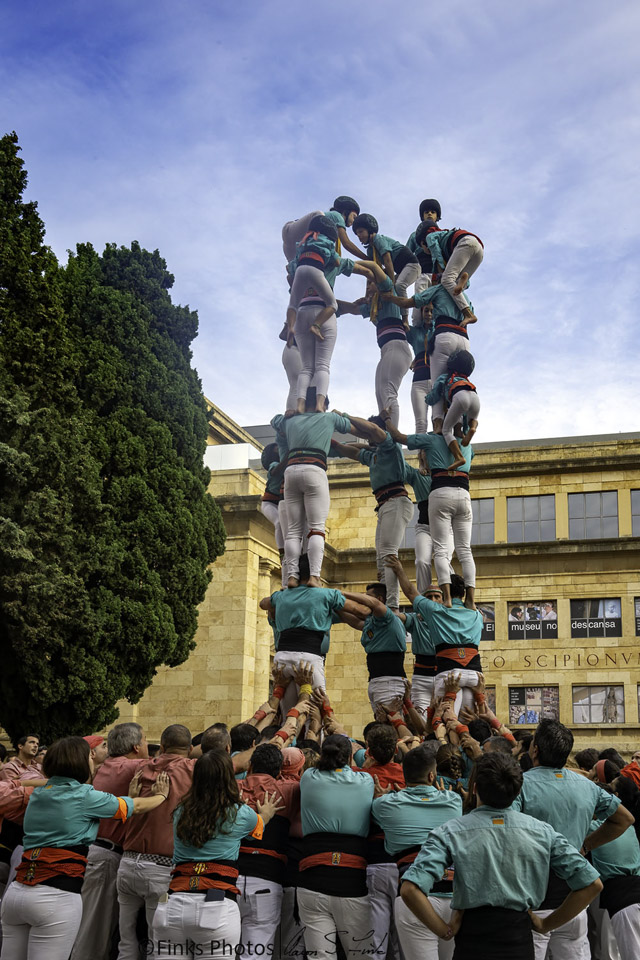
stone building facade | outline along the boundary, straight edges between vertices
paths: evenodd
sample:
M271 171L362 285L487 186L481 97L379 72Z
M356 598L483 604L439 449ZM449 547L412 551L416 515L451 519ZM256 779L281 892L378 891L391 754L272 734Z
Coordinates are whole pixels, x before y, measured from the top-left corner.
M487 680L499 716L511 725L532 728L541 716L555 716L574 730L577 745L615 745L625 753L640 746L640 434L476 444L470 493L474 504L474 552L478 569L476 600L485 612L485 639L480 646ZM248 717L267 696L273 647L271 630L258 606L260 598L279 588L280 566L272 528L259 511L265 476L256 458L246 466L213 470L210 489L222 509L227 535L226 552L213 567L213 578L200 609L196 648L185 665L161 670L138 705L121 704L121 720L137 719L155 741L166 724L179 719L197 733L219 718L233 723ZM366 469L353 461L332 460L329 467L331 499L323 574L328 586L358 591L376 576L374 544L376 517ZM327 685L338 716L355 736L370 718L365 657L356 632L342 624L333 629L327 662ZM269 428L241 428L211 403L210 444L245 444L255 458ZM413 578L412 533L409 529L401 558ZM413 657L408 653L406 666L409 674Z

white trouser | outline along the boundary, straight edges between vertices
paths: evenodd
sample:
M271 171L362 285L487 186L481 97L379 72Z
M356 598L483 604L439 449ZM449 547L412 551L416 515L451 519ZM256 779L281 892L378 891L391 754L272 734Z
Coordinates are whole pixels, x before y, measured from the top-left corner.
M139 960L140 949L137 937L137 919L139 910L144 907L149 931L152 930L155 912L160 898L168 891L172 867L158 864L151 861L134 859L123 857L119 866L117 878L117 889L119 909L119 928L120 936L118 960ZM145 955L153 958L157 956L155 949Z
M407 297L407 293L408 287L412 286L417 281L421 274L421 270L420 263L407 263L402 269L395 279L395 285L396 293L398 297ZM403 318L408 318L408 310L402 309Z
M384 558L389 555L397 556L404 537L406 528L413 516L414 506L409 497L401 496L390 499L382 504L378 510L375 543L377 570L383 577L387 589L386 603L388 607L396 610L399 606L399 586L397 577L391 568L385 565Z
M401 383L411 364L413 357L412 350L406 340L392 340L382 345L380 360L376 368L375 377L375 387L376 399L380 413L384 409L389 411L391 421L397 429L399 422L399 414L398 393Z
M589 905L587 909L588 914L592 917L594 925L594 939L593 960L621 960L612 925L608 912L600 907L600 894ZM587 960L591 960L591 956L587 956ZM636 956L640 956L639 950Z
M473 518L469 491L459 487L446 486L432 490L429 496L429 523L433 544L433 561L439 586L451 582L451 570L448 550L452 531L456 554L462 568L462 576L467 587L475 587L476 568L471 548L472 524Z
M428 433L428 406L426 402L426 395L432 390L432 380L422 380L420 381L412 381L411 390L411 400L415 421L415 432L423 434Z
M420 292L430 287L432 274L428 273L421 273L415 282L414 289L414 296ZM417 306L412 309L412 324L417 325L422 321L422 308Z
M584 960L590 956L587 934L587 913L585 909L569 922L546 934L540 934L533 930L535 960L544 960L549 950L553 960ZM535 910L534 913L543 918L548 916L554 911L550 910Z
M396 897L394 910L396 927L401 949L404 960L451 960L455 946L454 940L446 941L442 940L417 918L400 897ZM451 898L439 897L431 894L428 899L431 905L447 925L451 917Z
M317 292L318 298L324 301L327 306L337 312L337 302L333 291L322 269L303 263L296 268L291 289L289 305L297 310L301 300L307 296L309 288L313 288Z
M276 938L275 948L273 956L275 960L303 960L305 953L304 930L302 924L295 919L296 887L283 887L283 893L280 926Z
M267 958L272 956L276 932L280 922L283 894L283 888L280 884L249 876L239 875L236 885L240 891L238 902L241 919L241 942L248 952L249 943L253 944L253 952L256 953L255 944L262 945L265 949L260 953Z
M462 272L466 272L471 277L483 261L483 247L477 238L468 235L461 238L456 245L450 258L441 276L441 285L449 293L460 310L467 309L469 305L463 293L455 295L454 289Z
M166 902L158 904L154 917L151 937L155 957L195 957L228 959L234 958L241 939L240 913L237 903L229 899L205 902L205 893L173 893ZM150 956L147 949L146 953L137 955Z
M317 216L324 216L323 210L316 210L296 220L288 221L282 228L283 251L287 262L293 260L296 254L296 244L301 241L305 234L309 232L309 226L312 220Z
M287 532L285 542L285 562L287 570L287 577L298 577L299 562L306 519L309 531L307 539L307 549L311 576L320 577L324 550L324 534L326 521L330 506L329 485L326 471L320 467L304 464L293 464L285 470L284 502L287 513Z
M335 960L337 954L336 935L339 936L348 960L360 960L365 956L372 956L372 933L370 905L368 896L360 897L347 897L333 896L299 888L297 892L299 912L304 932L305 947L309 956L316 960Z
M330 365L337 338L337 320L334 313L322 326L321 331L324 339L320 340L310 332L310 328L323 308L318 306L303 306L298 308L295 327L295 335L300 353L302 367L297 382L297 398L306 398L308 388L313 380L317 395L327 396L330 378Z
M274 531L276 546L279 550L283 549L284 541L279 515L279 504L272 501L261 501L261 512L274 527Z
M375 715L375 707L380 704L386 704L390 702L395 698L404 696L406 687L404 678L393 676L382 676L369 680L368 687L368 696Z
M469 420L479 420L480 402L477 392L466 389L459 389L454 395L443 422L443 436L448 446L454 440L454 428L457 424L462 422L462 418L466 415Z
M416 522L415 527L415 548L416 585L419 592L423 593L431 583L431 565L433 550L433 543L429 525ZM447 550L447 557L452 573L451 560L454 550L453 534L450 529Z
M289 389L285 410L295 410L297 406L297 383L302 367L302 362L300 352L298 346L294 345L290 346L285 345L282 355L282 363L286 373L289 385Z
M323 656L303 652L289 651L276 651L273 663L284 667L284 678L293 678L294 669L304 663L310 664L313 668L312 687L326 688ZM299 697L299 686L294 682L290 682L286 688L281 707L285 717L288 710L295 706Z
M82 920L71 955L71 960L108 960L110 954L111 940L118 923L118 906L116 884L121 855L96 845L91 845L88 852L87 865L82 887Z
M7 888L2 901L1 917L3 937L2 956L5 960L67 960L81 922L82 912L82 900L80 895L42 884L30 886L14 881Z
M469 351L469 342L467 338L454 332L442 332L435 337L433 353L430 358L430 371L432 382L436 381L439 376L447 371L447 362L450 356L462 350ZM442 419L444 415L444 405L442 399L432 406L432 420ZM452 319L452 323L456 322Z
M632 904L614 914L610 921L618 947L620 960L638 960L640 956L640 904Z
M459 679L459 683L460 689L457 693L454 703L454 711L457 716L462 705L472 709L474 708L474 698L470 688L478 686L478 672L474 670L461 669L455 668L453 670L441 672L436 675L434 687L434 697L437 699L444 696L445 689L445 680L452 675L456 675Z
M433 698L435 680L435 676L425 676L413 674L411 686L411 697L414 707L423 718L426 717L427 710L431 703Z
M397 897L398 881L398 869L395 863L368 864L366 873L371 913L371 917L376 955L381 960L399 960L398 940L394 919L394 905Z

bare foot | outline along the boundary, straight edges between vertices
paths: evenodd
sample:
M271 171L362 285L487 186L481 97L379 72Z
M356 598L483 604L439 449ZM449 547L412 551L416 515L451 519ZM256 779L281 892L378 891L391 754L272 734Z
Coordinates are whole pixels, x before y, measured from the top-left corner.
M459 458L456 458L448 468L448 472L451 473L457 470L461 466L465 465L466 462L463 456Z
M314 323L310 327L310 332L317 338L322 341L325 340L318 325Z
M471 426L466 433L461 441L461 445L465 447L469 445L476 431L475 427L471 428Z
M299 581L297 578L293 577L289 577L288 579L287 586L289 588L295 588L299 585Z
M458 282L454 288L453 292L454 296L459 296L463 292L470 277L466 271L461 273L458 279Z
M477 322L477 318L470 310L463 312L463 319L460 325L465 326Z
M307 586L312 587L321 588L322 584L320 578L315 576L310 576L307 582Z
M284 415L286 419L290 418L296 415L298 415L299 411L294 409L287 409Z

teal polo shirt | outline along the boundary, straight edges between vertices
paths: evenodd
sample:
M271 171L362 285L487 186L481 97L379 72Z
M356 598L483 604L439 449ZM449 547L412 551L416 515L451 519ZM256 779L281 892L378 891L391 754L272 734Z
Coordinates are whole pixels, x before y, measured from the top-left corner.
M415 434L407 436L407 446L409 450L424 449L426 452L430 470L448 470L454 459L443 436L439 434L429 433L425 434ZM472 459L474 455L472 444L465 446L459 446L465 461L464 464L456 468L457 471L469 473Z
M436 284L414 294L413 299L416 307L421 308L428 303L433 303L433 317L442 316L450 317L459 325L464 318L463 313L457 306L450 294L443 288L441 284ZM465 294L466 301L471 305Z
M416 860L403 876L403 881L412 881L426 896L452 863L454 870L452 908L463 910L486 906L516 910L537 909L543 901L546 893L550 868L574 890L588 886L598 878L597 872L564 837L547 824L509 808L503 809L481 806L465 816L454 818L430 833Z
M417 502L427 500L431 491L432 481L430 474L425 475L415 468L405 462L405 470L404 477L405 483L409 483L413 488Z
M248 804L237 804L235 810L235 818L228 817L223 826L201 847L195 848L179 838L177 828L182 812L182 806L177 807L173 817L174 827L174 851L173 858L175 863L228 860L238 860L241 842L243 838L252 834L258 826L258 815Z
M412 639L412 651L414 655L418 655L435 656L436 650L428 625L419 614L413 613L407 613L405 616L405 622L404 626L407 633L409 633Z
M369 467L370 482L373 491L395 483L403 483L405 474L405 462L401 446L392 439L388 432L384 439L374 449L362 448L359 452L359 459L361 463Z
M77 780L67 777L55 776L50 778L46 786L36 788L31 795L24 819L24 849L29 850L39 847L66 847L92 844L96 840L100 819L129 819L133 813L133 798L119 797L96 790L89 784L80 784Z
M279 431L283 432L286 439L286 446L288 450L320 450L328 455L334 432L349 434L351 430L351 424L348 418L332 412L318 413L313 412L295 415L289 418L279 415L275 416L270 423L276 429L276 438L280 446ZM284 458L281 452L280 460Z
M427 625L435 646L446 644L453 646L461 645L478 647L481 638L483 626L483 617L479 611L467 608L459 598L454 598L450 608L419 595L413 600L413 608L423 619Z
M603 881L616 876L640 876L640 847L633 824L625 832L615 839L591 851L591 857L593 865ZM594 832L601 826L604 821L592 821L589 833Z
M366 838L369 834L371 807L374 790L374 779L367 773L355 771L347 766L333 771L323 771L311 768L304 772L300 781L301 815L303 836L315 833L342 833Z
M372 815L385 834L385 848L390 855L395 856L408 848L425 842L431 831L453 818L462 816L462 801L459 795L450 791L440 791L435 786L420 785L406 787L398 792L385 795L374 800L372 808Z
M387 652L406 652L406 633L405 628L400 619L387 607L385 614L381 617L377 617L371 614L365 619L361 639L361 643L367 654Z
M345 604L345 597L337 590L333 589L309 587L303 583L296 587L278 591L271 595L270 601L275 610L275 627L279 634L284 630L300 627L326 634L331 630L333 613L341 611Z
M558 769L538 765L524 773L522 788L512 807L549 824L579 850L590 831L591 820L605 821L614 814L620 804L619 799L603 790L589 779L566 768Z

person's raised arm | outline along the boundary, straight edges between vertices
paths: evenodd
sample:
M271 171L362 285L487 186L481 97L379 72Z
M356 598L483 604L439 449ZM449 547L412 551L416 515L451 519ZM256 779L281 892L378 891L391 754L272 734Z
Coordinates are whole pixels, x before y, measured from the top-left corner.
M283 725L269 742L278 746L281 750L290 745L291 741L295 738L306 721L309 710L310 698L313 691L312 685L313 667L307 663L303 663L294 668L293 679L299 686L300 690L298 702L294 708L290 709Z
M273 687L273 691L269 699L257 709L252 717L245 722L250 725L254 726L260 731L270 725L278 710L280 702L283 696L290 679L285 676L285 670L283 666L275 664L272 671Z
M364 624L364 619L357 615L347 612L342 609L339 616L340 621L350 626L355 630L362 631Z
M348 458L354 460L359 460L359 451L364 448L364 445L356 444L344 444L335 440L331 440L331 451L341 457Z
M366 254L361 250L358 247L349 237L345 227L338 226L338 235L342 246L352 254L362 260L366 260Z
M337 316L341 316L347 314L351 314L361 316L360 307L363 301L364 300L359 300L352 302L344 301L338 299L337 301L338 309Z
M408 441L408 435L403 434L395 427L391 421L390 415L387 410L382 410L381 416L385 423L387 431L394 441L406 445Z
M403 568L399 558L396 556L390 555L385 558L385 565L391 568L396 575L400 586L408 600L412 603L416 597L421 596L416 587L412 585Z
M634 824L635 820L634 816L621 804L610 817L594 832L587 836L583 844L583 850L585 854L615 839L625 832L628 828Z
M361 600L365 595L355 594L344 594L345 598L345 606L341 609L341 613L345 613L351 615L359 620L363 620L370 614L370 608L368 604L364 604Z
M373 278L376 283L384 283L388 279L388 275L375 261L365 260L356 263L355 267L359 267L373 274Z
M381 292L380 296L382 300L392 302L401 308L408 309L416 306L414 297L401 297L389 292Z
M384 441L387 432L371 421L346 413L345 416L350 420L351 426L351 433L356 436L366 439L373 443L377 444Z
M367 609L367 616L369 612L378 618L385 616L388 608L383 602L366 594L352 593L342 591L348 602L355 603L361 607Z

